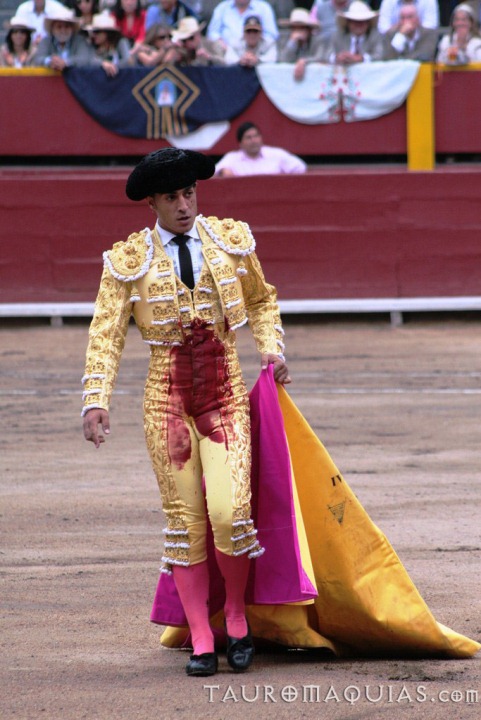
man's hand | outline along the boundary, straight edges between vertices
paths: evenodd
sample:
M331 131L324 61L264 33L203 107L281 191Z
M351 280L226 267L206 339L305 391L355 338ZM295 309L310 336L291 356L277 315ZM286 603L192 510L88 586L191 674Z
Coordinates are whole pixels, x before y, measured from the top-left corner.
M274 366L274 377L275 381L281 384L289 384L291 381L286 363L276 355L272 354L261 354L261 369L263 370L267 369L268 365L273 364Z
M99 433L99 424L103 432L107 435L110 433L109 413L106 410L95 408L88 411L83 418L83 429L85 439L94 443L95 447L98 448L100 444L105 442L104 434Z

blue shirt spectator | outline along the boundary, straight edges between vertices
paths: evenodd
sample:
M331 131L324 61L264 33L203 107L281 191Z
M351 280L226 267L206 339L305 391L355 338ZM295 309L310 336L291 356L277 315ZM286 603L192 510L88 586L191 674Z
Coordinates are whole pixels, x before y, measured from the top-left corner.
M243 29L245 18L251 15L255 15L261 20L264 38L276 41L279 35L275 15L271 5L265 0L222 0L215 9L208 27L207 35L210 40L220 40L230 47L237 44L243 39Z
M164 25L176 26L181 19L185 17L193 17L199 19L193 10L181 0L159 0L159 2L149 6L146 13L145 26L146 30L156 23L160 23Z

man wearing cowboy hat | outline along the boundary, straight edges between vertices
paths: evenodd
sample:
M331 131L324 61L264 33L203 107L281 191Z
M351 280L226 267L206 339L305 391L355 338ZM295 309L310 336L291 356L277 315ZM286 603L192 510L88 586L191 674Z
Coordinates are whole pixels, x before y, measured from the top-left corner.
M276 19L272 6L265 0L222 0L215 9L207 30L207 36L212 40L221 40L226 47L234 45L242 40L245 20L248 16L256 15L261 21L264 35L266 39L276 41L279 36Z
M330 58L331 62L346 65L362 62L378 61L383 59L383 40L376 28L377 20L377 13L372 11L370 7L360 0L353 0L348 10L338 14L338 29L333 38Z
M168 25L172 27L177 26L180 21L186 17L197 17L192 8L181 0L158 0L158 3L152 3L147 9L145 23L146 30L156 23L160 23Z
M208 40L200 33L205 26L204 22L199 24L196 18L192 17L185 17L179 23L177 30L174 30L172 38L173 45L166 53L164 62L170 62L182 65L201 66L224 65L224 49L221 43Z
M160 489L166 522L162 571L172 574L190 629L194 652L186 666L187 675L206 676L217 673L218 661L209 620L209 574L206 543L208 521L212 529L217 563L224 580L228 664L236 671L246 670L253 660L254 648L245 616L245 594L250 560L263 554L251 516L250 463L251 457L249 403L236 348L236 329L249 321L264 370L271 364L277 383L291 382L283 356L283 334L274 287L267 284L254 251L255 241L246 223L197 215L197 182L214 176L215 162L200 153L165 147L143 158L128 177L126 192L130 200L146 201L156 218L155 227L134 233L104 254L105 264L89 335L84 383L84 437L98 448L110 431L108 409L131 314L152 354L144 393L144 425L147 444Z
M16 15L22 18L34 31L32 38L36 45L41 39L47 35L44 24L46 18L56 12L63 10L65 6L57 0L26 0L17 7Z
M289 28L290 33L286 43L279 49L279 62L295 63L294 72L294 77L298 82L304 78L306 64L314 62L327 62L328 48L327 44L318 33L319 25L317 21L311 17L308 11L303 8L294 8L288 20L280 20L278 25Z
M84 66L89 64L92 53L91 49L83 35L79 34L79 20L73 11L62 6L61 10L53 11L51 15L45 19L44 23L47 34L39 43L34 60L35 65L50 68L54 70L61 71L70 66Z

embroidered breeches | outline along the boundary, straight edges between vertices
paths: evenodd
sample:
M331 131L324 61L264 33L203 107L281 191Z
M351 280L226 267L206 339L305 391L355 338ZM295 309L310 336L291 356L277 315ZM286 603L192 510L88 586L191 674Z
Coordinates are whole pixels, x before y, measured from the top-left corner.
M206 532L209 519L217 549L228 555L248 554L252 558L262 553L250 515L250 471L251 457L248 395L241 375L233 333L222 340L202 323L194 322L189 330L184 343L170 349L153 347L145 394L144 408L146 440L158 482L167 523L163 562L167 566L196 564L206 559Z

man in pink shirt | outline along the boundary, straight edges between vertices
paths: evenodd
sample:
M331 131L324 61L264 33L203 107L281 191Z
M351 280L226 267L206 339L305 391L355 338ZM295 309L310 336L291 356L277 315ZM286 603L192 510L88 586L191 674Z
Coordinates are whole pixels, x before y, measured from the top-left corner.
M268 174L300 174L306 172L307 166L301 159L281 148L267 146L263 144L262 136L257 126L250 122L244 122L237 130L237 138L240 150L228 152L216 166L216 175L220 177L226 177Z

